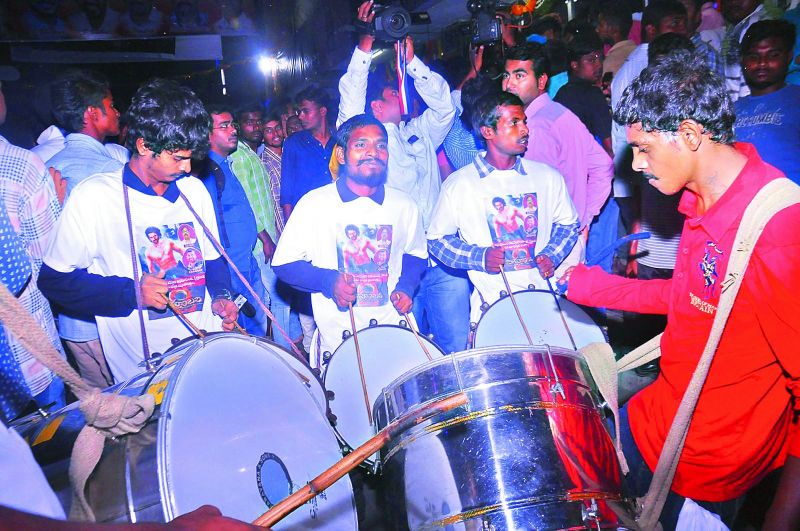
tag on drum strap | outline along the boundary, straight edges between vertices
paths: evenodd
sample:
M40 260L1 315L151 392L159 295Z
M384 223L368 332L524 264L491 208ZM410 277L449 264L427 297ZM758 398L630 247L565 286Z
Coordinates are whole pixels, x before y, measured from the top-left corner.
M53 437L62 423L66 415L59 415L48 422L30 445L31 447L50 441Z
M160 405L162 401L168 384L168 380L163 380L148 386L147 390L147 394L151 394L155 399L155 405Z

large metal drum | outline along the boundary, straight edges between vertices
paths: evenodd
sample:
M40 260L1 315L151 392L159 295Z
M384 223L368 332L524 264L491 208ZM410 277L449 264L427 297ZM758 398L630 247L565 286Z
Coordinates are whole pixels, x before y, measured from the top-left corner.
M373 408L378 429L430 402L463 391L468 395L468 405L430 418L394 437L380 453L386 491L394 493L393 519L413 529L482 530L505 530L618 529L632 513L622 494L620 469L611 438L598 405L601 401L584 361L574 351L546 346L500 346L467 351L430 362L402 376L387 387Z
M106 442L102 459L87 485L88 498L100 522L168 521L203 504L217 505L225 515L249 522L341 458L340 446L326 416L326 405L319 381L285 350L265 340L234 334L212 334L203 339L185 341L168 352L155 372L142 374L113 389L125 395L153 394L158 404L153 416L141 432ZM45 418L30 418L14 426L29 443L46 476L68 511L69 497L67 471L73 443L84 422L83 416L74 404ZM357 519L350 480L345 477L277 524L276 529L357 529Z

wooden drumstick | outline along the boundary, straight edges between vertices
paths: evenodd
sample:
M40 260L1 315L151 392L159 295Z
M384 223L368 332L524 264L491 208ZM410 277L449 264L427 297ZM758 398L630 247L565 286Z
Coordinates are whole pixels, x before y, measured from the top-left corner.
M424 343L414 323L410 318L407 312L401 312L401 313L409 327L413 333L419 344L421 348L427 357L429 361L434 360Z
M203 331L197 328L186 316L173 302L168 296L165 296L165 299L168 306L175 314L180 319L201 339L207 335Z
M370 427L373 425L372 412L368 393L366 383L359 343L357 333L354 316L354 312L352 303L348 303L349 312L351 324L351 328L355 346L359 371L363 394L365 402L369 423Z
M265 527L273 526L293 511L330 486L370 456L377 452L396 434L416 425L433 416L466 404L468 399L464 393L460 393L435 402L410 415L398 419L390 424L369 440L309 482L306 486L276 504L252 523L255 525Z
M514 294L513 294L503 266L502 264L500 267L500 272L509 296L519 321L523 329L525 335L529 344L532 345L534 344L530 334L524 321L516 301Z

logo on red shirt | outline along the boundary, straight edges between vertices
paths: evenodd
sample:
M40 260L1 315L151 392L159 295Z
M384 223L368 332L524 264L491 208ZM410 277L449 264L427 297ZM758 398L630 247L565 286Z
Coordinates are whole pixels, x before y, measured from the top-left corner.
M708 300L714 297L718 278L717 266L719 256L725 253L712 241L707 241L704 254L699 266L704 281L703 292L703 300Z

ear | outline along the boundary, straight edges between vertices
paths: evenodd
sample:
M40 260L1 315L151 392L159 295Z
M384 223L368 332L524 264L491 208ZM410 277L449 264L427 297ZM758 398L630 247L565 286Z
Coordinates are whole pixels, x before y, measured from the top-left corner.
M135 144L136 150L139 156L143 157L149 153L153 152L146 146L143 138L139 136L136 140Z
M549 79L548 75L546 74L542 74L537 80L538 88L540 92L544 92L546 89L547 83Z
M680 124L677 133L681 141L692 151L697 151L704 141L705 130L702 125L691 119L685 119Z
M337 160L340 165L344 165L345 163L345 157L344 148L340 146L335 146L334 150L334 154Z
M488 140L493 139L496 137L496 130L491 127L487 126L481 126L480 128L480 132L484 139L488 141Z
M380 120L379 116L382 110L382 101L379 99L375 100L373 100L370 104L371 109L373 116Z
M570 61L569 66L570 71L572 72L577 70L578 68L578 61Z
M319 108L319 112L324 118L327 114L327 107L323 106Z
M647 42L651 42L655 37L656 30L656 26L652 25L653 24L648 24L645 28L645 33L647 38Z
M84 126L95 121L96 118L97 108L92 106L88 106L83 114L83 122Z

